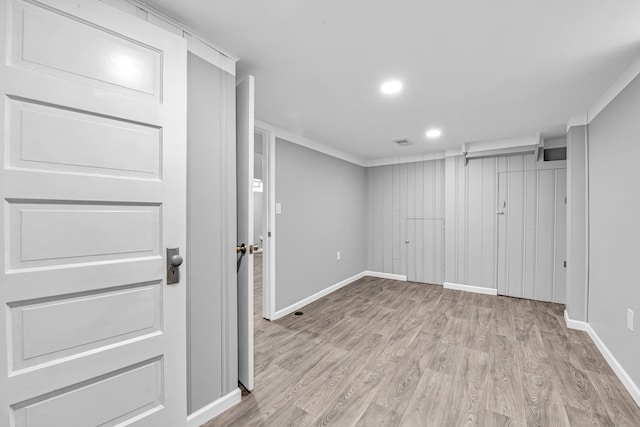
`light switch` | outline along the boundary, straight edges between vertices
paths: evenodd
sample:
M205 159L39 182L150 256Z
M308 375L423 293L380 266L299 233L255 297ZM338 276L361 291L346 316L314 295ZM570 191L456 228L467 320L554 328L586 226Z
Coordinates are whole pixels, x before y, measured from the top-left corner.
M280 203L276 203L275 206L275 213L277 214L281 214L282 212L282 204Z

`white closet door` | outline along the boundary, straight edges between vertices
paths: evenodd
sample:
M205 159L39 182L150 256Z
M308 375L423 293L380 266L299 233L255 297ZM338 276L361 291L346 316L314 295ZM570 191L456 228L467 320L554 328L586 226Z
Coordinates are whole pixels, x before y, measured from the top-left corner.
M4 310L0 322L0 425L21 427L145 425L178 427L186 423L185 354L185 275L177 284L166 285L165 247L185 249L186 46L183 40L96 1L74 0L19 1L3 0L0 5L2 64L0 68L1 111L0 189L1 199L0 220L3 245L0 260L0 304Z
M563 266L566 245L565 240L566 214L564 198L566 193L566 174L564 169L549 169L545 170L506 172L499 173L498 224L498 294L544 301L564 302L565 274Z

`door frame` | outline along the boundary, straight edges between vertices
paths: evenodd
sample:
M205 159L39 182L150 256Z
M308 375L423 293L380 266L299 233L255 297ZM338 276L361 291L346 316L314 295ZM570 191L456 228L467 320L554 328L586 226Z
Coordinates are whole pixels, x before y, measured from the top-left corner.
M275 154L276 131L274 127L260 120L256 119L254 124L255 132L261 134L263 138L263 154L264 158L263 169L263 192L267 209L263 209L263 230L266 226L267 231L263 247L263 319L272 320L276 312L275 297L276 246L275 201Z

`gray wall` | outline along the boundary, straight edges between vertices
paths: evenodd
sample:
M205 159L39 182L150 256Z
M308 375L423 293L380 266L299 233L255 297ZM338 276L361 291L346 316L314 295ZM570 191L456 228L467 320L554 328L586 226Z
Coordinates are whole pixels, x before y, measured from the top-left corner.
M236 213L235 208L235 78L196 56L188 54L188 223L185 265L188 272L187 294L188 380L188 408L191 413L209 404L237 388L237 316L235 254L231 249L235 246Z
M588 322L636 384L640 384L640 364L637 359L640 354L640 325L637 319L640 315L640 220L640 197L637 192L640 181L640 169L637 164L640 157L640 76L633 81L589 125L588 145L589 195L589 281ZM626 328L626 308L631 308L636 315L635 333Z
M567 239L567 280L566 309L571 320L587 321L587 297L588 287L586 270L587 264L587 224L586 220L587 204L586 194L587 172L586 164L587 156L587 126L578 126L569 128L567 136L567 213L568 220Z
M280 310L365 270L367 246L366 233L366 173L364 168L277 138L276 142L275 201L282 204L282 214L276 215L276 310ZM336 251L341 251L341 261L336 260Z

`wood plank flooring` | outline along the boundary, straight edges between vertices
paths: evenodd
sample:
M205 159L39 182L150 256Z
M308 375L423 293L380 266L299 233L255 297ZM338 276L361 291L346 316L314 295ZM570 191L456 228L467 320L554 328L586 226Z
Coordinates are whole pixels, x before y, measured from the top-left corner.
M303 308L304 316L290 315L273 323L262 319L261 267L259 255L256 259L255 355L256 371L255 391L244 394L240 404L207 423L205 427L230 426L468 426L640 426L640 410L586 334L564 327L563 305L445 290L440 286L371 278L364 278Z

